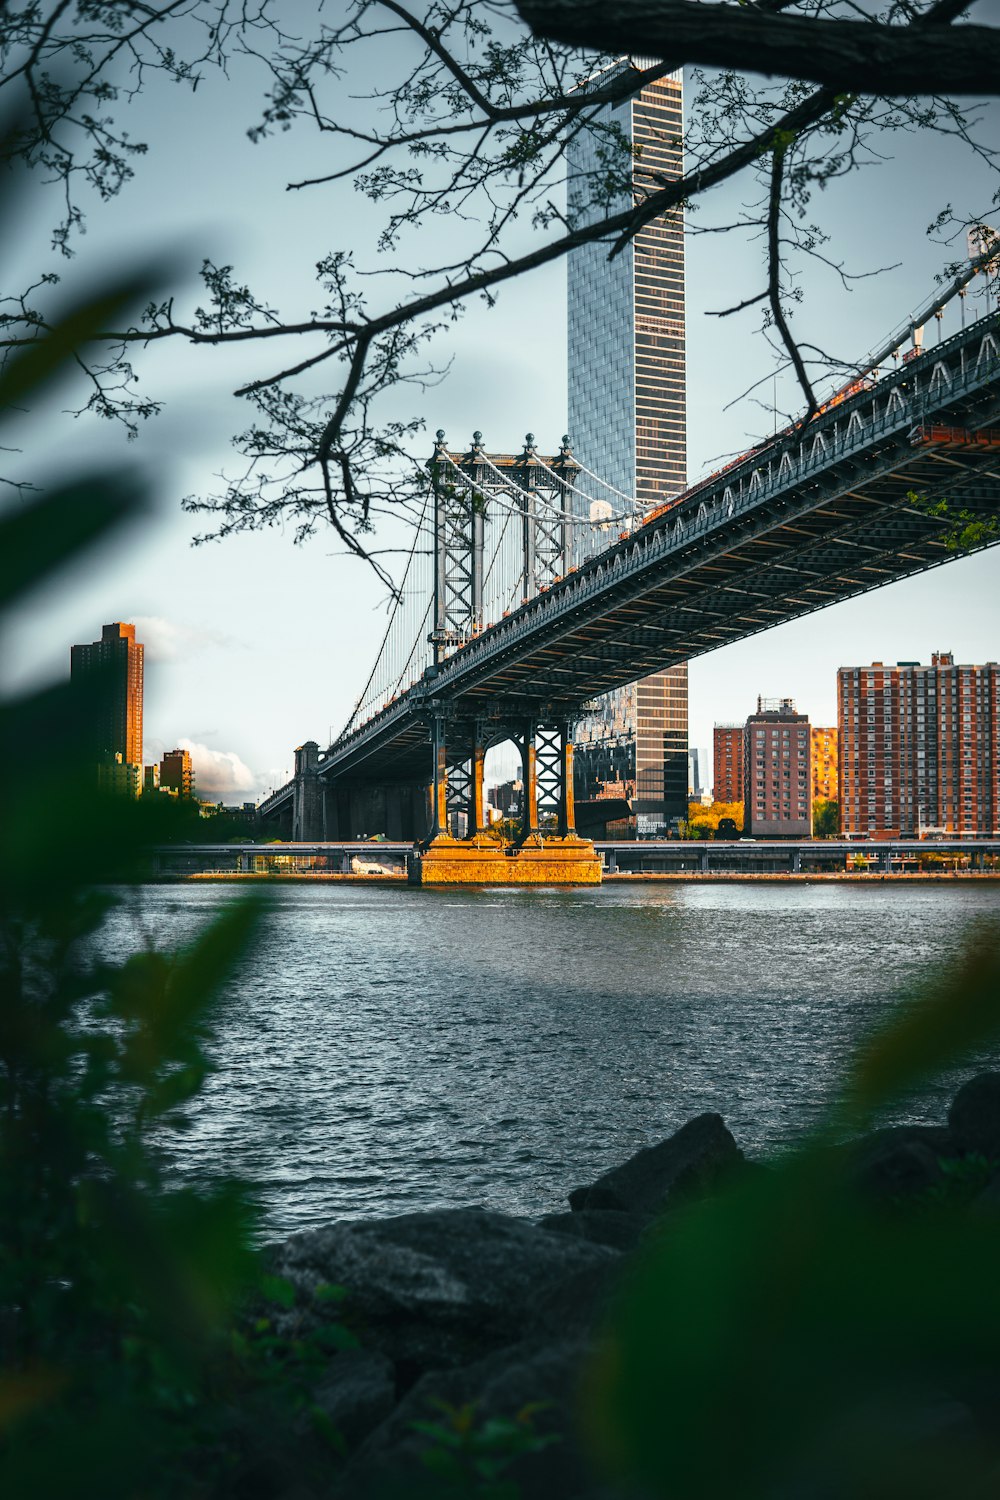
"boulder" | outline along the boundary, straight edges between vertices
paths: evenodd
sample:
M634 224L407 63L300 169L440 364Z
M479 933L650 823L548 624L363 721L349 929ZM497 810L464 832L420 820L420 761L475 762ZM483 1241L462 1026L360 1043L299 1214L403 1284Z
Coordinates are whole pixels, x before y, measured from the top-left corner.
M358 1349L338 1352L327 1366L320 1381L310 1392L311 1405L320 1410L343 1440L348 1451L355 1449L369 1433L388 1417L396 1402L395 1368L389 1359L371 1350Z
M538 1220L538 1227L552 1233L566 1234L593 1243L608 1246L620 1251L627 1251L635 1248L648 1225L647 1217L616 1210L582 1208L576 1211L549 1214Z
M272 1309L276 1322L311 1318L315 1288L323 1283L344 1286L349 1294L338 1310L346 1324L358 1335L363 1347L385 1355L396 1364L397 1387L404 1389L425 1371L467 1363L493 1349L523 1339L540 1296L581 1278L609 1276L619 1258L615 1250L564 1235L549 1233L524 1220L485 1210L443 1210L380 1220L337 1223L318 1230L304 1232L268 1249L269 1270L293 1284L299 1294L297 1307L285 1313Z
M912 1196L941 1183L944 1179L939 1159L958 1155L958 1147L951 1133L943 1127L906 1125L878 1130L849 1145L848 1179L866 1195L887 1200Z
M928 1145L916 1139L901 1139L870 1150L855 1160L853 1177L856 1186L866 1195L884 1200L912 1197L944 1182L944 1176L938 1154Z
M948 1122L950 1129L962 1152L979 1154L991 1159L1000 1159L1000 1072L984 1072L972 1078L960 1088L949 1109Z
M693 1119L665 1141L640 1151L623 1164L603 1174L586 1191L574 1190L570 1200L572 1210L616 1210L649 1218L657 1214L671 1201L711 1191L745 1165L745 1159L719 1114L705 1113Z
M537 1441L503 1467L500 1478L511 1483L521 1500L598 1500L600 1491L576 1438L576 1392L582 1370L590 1352L589 1341L571 1338L553 1342L529 1340L495 1352L467 1366L424 1374L384 1424L373 1432L343 1472L340 1494L353 1500L406 1495L411 1500L439 1500L447 1488L421 1455L443 1444L414 1429L414 1424L428 1422L448 1427L449 1419L439 1402L456 1411L471 1405L474 1435L490 1422L515 1424ZM487 1456L501 1456L504 1438L500 1432ZM480 1492L471 1477L465 1493Z

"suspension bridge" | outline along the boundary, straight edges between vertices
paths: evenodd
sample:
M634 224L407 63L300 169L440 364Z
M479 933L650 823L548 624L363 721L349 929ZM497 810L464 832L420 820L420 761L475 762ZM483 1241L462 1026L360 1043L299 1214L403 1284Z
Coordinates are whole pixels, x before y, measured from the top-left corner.
M628 682L965 554L955 539L956 517L995 518L1000 514L1000 315L992 311L931 347L888 345L809 420L793 424L717 473L650 511L575 460L567 438L556 454L539 453L531 433L519 454L488 453L478 432L468 450L453 451L440 431L428 466L429 480L396 604L368 681L346 728L326 750L311 741L297 750L295 776L258 809L265 826L292 840L336 840L363 831L419 841L412 878L427 880L598 880L599 866L591 846L574 833L572 727L594 697ZM520 835L506 851L484 836L483 769L488 747L508 740L519 748L525 792ZM465 812L466 838L451 837L456 810ZM935 317L960 283L926 313ZM545 812L554 831L539 835Z

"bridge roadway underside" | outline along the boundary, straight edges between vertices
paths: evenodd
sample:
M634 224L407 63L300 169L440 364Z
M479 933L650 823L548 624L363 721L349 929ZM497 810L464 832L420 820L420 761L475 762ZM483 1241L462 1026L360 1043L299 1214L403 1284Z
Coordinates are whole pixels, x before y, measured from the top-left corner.
M672 556L654 579L625 578L523 641L488 657L478 669L463 670L461 650L445 664L439 684L411 694L411 711L353 745L332 749L319 775L381 783L428 781L432 770L427 717L439 703L455 722L448 741L449 762L467 758L471 742L470 726L478 716L487 722L489 742L500 742L528 715L556 718L606 690L955 558L954 524L926 514L908 502L910 493L985 517L1000 514L1000 446L941 452L927 446L913 448L904 434L860 464L848 461L834 465L804 492L781 495L752 514L735 519L724 538L705 537ZM994 407L979 419L996 420L1000 413Z

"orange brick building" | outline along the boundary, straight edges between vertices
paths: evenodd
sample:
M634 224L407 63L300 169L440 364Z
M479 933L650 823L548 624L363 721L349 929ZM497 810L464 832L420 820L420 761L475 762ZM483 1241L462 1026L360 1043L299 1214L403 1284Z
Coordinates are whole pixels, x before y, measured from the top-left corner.
M996 832L1000 826L1000 664L956 665L951 653L936 652L929 667L910 661L890 666L880 663L838 670L838 715L840 735L839 799L843 832L915 836L932 829L950 834Z
M811 726L811 767L813 800L837 801L839 796L838 747L838 728Z

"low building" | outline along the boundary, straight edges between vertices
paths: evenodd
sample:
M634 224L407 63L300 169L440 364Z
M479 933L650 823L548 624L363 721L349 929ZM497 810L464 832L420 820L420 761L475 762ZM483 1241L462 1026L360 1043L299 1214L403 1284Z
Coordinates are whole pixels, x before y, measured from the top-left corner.
M747 719L744 732L744 833L758 837L810 837L812 791L810 768L811 747L808 715L797 713L793 699L758 699L758 711Z
M141 783L141 766L124 761L121 752L97 764L97 785L100 792L106 794L136 798L140 795Z
M159 784L161 789L168 789L184 800L191 798L194 792L194 776L190 752L185 749L175 749L164 753L159 768Z

